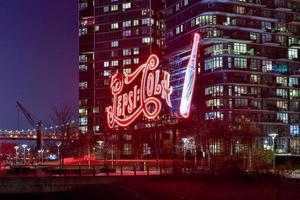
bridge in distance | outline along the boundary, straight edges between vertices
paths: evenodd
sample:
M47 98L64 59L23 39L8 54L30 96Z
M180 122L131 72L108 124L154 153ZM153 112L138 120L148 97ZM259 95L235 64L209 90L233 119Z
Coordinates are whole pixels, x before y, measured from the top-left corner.
M71 137L71 139L77 139L79 135L78 127L77 122L73 121L71 121L71 122L64 125L57 126L45 127L42 131L41 138L39 138L37 133L37 129L19 130L1 130L0 128L0 140L36 140L40 139L45 140L61 140L65 138L66 133L62 133L62 129L61 126L68 126L68 130Z

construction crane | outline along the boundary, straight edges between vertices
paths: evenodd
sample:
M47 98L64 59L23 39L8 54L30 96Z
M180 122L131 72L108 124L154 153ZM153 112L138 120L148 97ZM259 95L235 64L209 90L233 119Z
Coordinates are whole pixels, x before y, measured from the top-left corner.
M18 109L20 109L25 117L33 128L36 129L37 137L37 141L36 139L37 145L37 149L39 150L43 149L44 143L43 139L44 129L42 122L31 113L18 101L16 103Z

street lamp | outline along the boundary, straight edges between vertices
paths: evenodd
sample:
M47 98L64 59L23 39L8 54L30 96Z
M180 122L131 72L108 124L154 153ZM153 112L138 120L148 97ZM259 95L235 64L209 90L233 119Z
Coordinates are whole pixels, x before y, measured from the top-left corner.
M104 145L103 147L104 144L104 141L98 140L100 141L97 141L99 147L100 153L100 157L102 152L103 150Z
M44 149L41 149L41 154L42 162L43 164L43 155Z
M15 156L16 160L17 163L18 153L19 146L14 146L14 147L16 151L16 158Z
M23 144L21 145L24 150L24 164L25 166L26 156L26 147L29 145L25 144Z
M38 158L39 158L38 160L40 163L41 159L41 150L38 150Z
M272 138L272 144L273 158L273 163L272 161L273 165L273 170L275 170L275 147L274 142L275 138L279 135L276 133L270 133L269 136L270 137Z
M58 160L60 160L60 147L62 143L61 142L57 142L56 145L58 147L57 154Z
M186 138L182 138L183 145L184 157L184 165L186 161L186 152L188 144L188 139Z
M58 165L61 166L60 152L60 147L62 143L63 142L57 142L56 145L58 149L57 148L57 153Z
M29 159L29 163L31 159L30 160L31 155L30 157L30 152L31 148L28 147L27 150Z

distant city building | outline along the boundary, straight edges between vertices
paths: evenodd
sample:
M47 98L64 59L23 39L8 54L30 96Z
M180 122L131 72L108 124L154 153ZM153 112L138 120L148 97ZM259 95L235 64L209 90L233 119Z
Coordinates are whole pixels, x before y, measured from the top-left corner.
M194 34L199 33L200 39L197 57L196 80L190 112L190 119L204 123L214 121L220 121L231 129L239 130L243 124L251 124L259 129L255 145L258 148L265 148L266 144L272 143L272 139L268 135L272 133L278 133L275 146L278 153L300 153L300 5L300 1L276 0L168 0L164 1L156 0L127 1L117 0L105 0L97 1L79 0L79 28L80 51L79 60L80 80L79 84L80 128L83 133L103 134L111 132L118 142L121 136L123 141L117 149L121 149L122 154L133 154L132 148L140 148L140 154L152 153L156 150L160 154L170 155L180 140L183 124L189 124L189 120L178 116L186 69L191 53ZM112 75L117 72L124 72L131 73L147 59L153 52L159 56L161 63L160 67L168 69L171 75L170 82L173 87L172 100L172 106L169 110L164 104L162 113L156 121L147 120L142 117L134 124L126 128L117 127L113 130L107 127L107 116L105 108L111 104L110 80ZM209 149L217 154L224 149L224 143L217 141L210 144ZM133 147L137 144L144 147Z

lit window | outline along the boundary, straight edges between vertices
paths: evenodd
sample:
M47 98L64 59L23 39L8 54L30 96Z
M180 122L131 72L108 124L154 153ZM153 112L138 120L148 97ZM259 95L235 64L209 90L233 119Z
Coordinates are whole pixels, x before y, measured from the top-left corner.
M223 57L216 57L206 60L205 61L205 70L212 70L212 71L219 68L222 68L223 64Z
M277 120L278 120L284 123L288 123L288 114L286 113L277 113Z
M283 101L279 100L275 102L277 103L276 104L277 108L281 109L285 109L285 111L288 107L288 102L287 101Z
M131 63L131 59L127 59L123 60L123 65L130 65Z
M117 11L118 9L118 5L112 5L111 7L111 11Z
M297 80L300 80L296 77L290 77L289 80L289 86L299 85L299 81Z
M283 86L287 86L287 77L283 77L277 76L276 78L276 82L277 84L281 84Z
M124 70L123 68L123 73L130 74L131 73L131 69L129 68L125 68Z
M111 47L118 47L119 45L118 41L111 41Z
M177 3L175 9L177 12L180 8L180 3Z
M224 54L222 53L226 50L224 49L223 48L223 44L215 44L213 45L206 48L205 47L205 51L204 54L206 55L211 54L211 56L215 56L217 55Z
M123 49L123 56L127 56L131 55L131 49Z
M216 24L216 16L214 15L202 15L195 18L195 24L200 26L207 25L211 25Z
M111 25L111 29L118 29L118 23L112 23Z
M267 72L272 71L272 61L268 60L263 60L262 63L262 72Z
M257 34L252 32L250 34L250 39L253 40L257 40Z
M222 99L210 99L206 101L206 106L209 107L215 107L220 108L218 107L223 106L223 102Z
M87 60L87 56L85 55L80 55L79 58L79 62L86 62Z
M108 77L112 76L111 75L111 70L104 70L104 72L103 76Z
M80 118L79 119L79 124L82 125L87 125L88 121L87 117L82 117Z
M143 146L143 154L146 155L150 155L151 153L151 147L149 147L148 143L144 143Z
M205 120L212 120L216 119L223 120L224 114L218 111L219 112L211 112L205 113Z
M241 14L245 14L245 7L240 6L236 6L236 13Z
M247 51L247 45L243 43L234 43L234 53L237 54L245 54Z
M83 28L79 29L79 36L87 35L88 33L87 28Z
M109 67L109 61L104 61L104 65L102 66L106 67Z
M261 25L262 29L272 30L270 29L272 29L271 22L266 21L262 21Z
M175 33L178 34L182 32L183 32L183 25L179 25L181 26L176 27L176 29Z
M79 115L82 116L86 116L88 113L87 109L82 108L80 109L79 110Z
M223 86L220 86L216 85L218 86L213 86L205 88L205 95L212 95L213 97L216 96L223 96Z
M127 37L131 36L131 30L124 30L123 33L123 37Z
M299 98L300 96L300 90L298 89L290 89L290 99Z
M93 109L93 113L99 113L99 107L94 107Z
M299 125L290 125L290 134L293 136L299 136L300 130Z
M288 94L287 90L285 89L276 89L276 95L282 97L286 98Z
M150 25L154 24L154 19L150 18L145 18L143 19L142 20L142 25L146 25L144 24Z
M241 96L243 94L247 94L247 86L236 86L235 85L234 90L236 94L235 96Z
M131 155L132 153L132 145L130 144L124 144L123 148L124 152L124 155Z
M260 76L259 75L251 74L250 78L250 82L253 83L259 83L260 81Z
M118 60L114 60L112 61L111 62L111 66L118 66Z
M87 133L88 129L87 126L80 126L79 129L81 132L82 133L84 134Z
M104 6L103 8L103 12L108 12L109 10L109 6Z
M138 19L133 21L133 26L135 26L139 25L139 20Z
M245 58L234 58L234 65L236 68L240 68L243 69L247 68L247 59Z
M229 16L228 18L227 16L226 21L223 22L223 25L228 26L231 24L231 20Z
M134 58L133 61L134 64L138 64L139 62L139 58Z
M86 82L80 82L79 84L79 88L82 90L87 88L88 87L88 83Z
M94 126L93 125L93 129L95 132L99 132L100 130L100 126L98 125Z
M153 38L147 37L143 38L142 39L142 43L149 43L153 42Z
M139 48L134 48L133 51L133 55L138 55L139 53Z
M298 57L298 49L289 48L288 51L288 59L297 59Z
M131 8L131 2L127 3L123 3L122 8L123 8L123 12L124 11Z
M263 42L271 42L272 40L272 35L269 33L264 33L263 32L262 37Z
M86 9L88 7L88 3L87 2L83 2L79 4L79 9L82 10Z
M289 46L293 44L297 44L296 45L298 44L299 45L300 43L300 39L293 37L289 37L288 40L288 44Z
M87 65L79 65L79 70L82 71L87 71Z
M189 2L189 0L184 0L184 6L187 6Z
M141 13L142 13L142 16L148 15L148 14L150 10L148 9L143 9Z
M123 27L130 27L131 25L131 21L130 20L128 21L124 21L123 23Z

